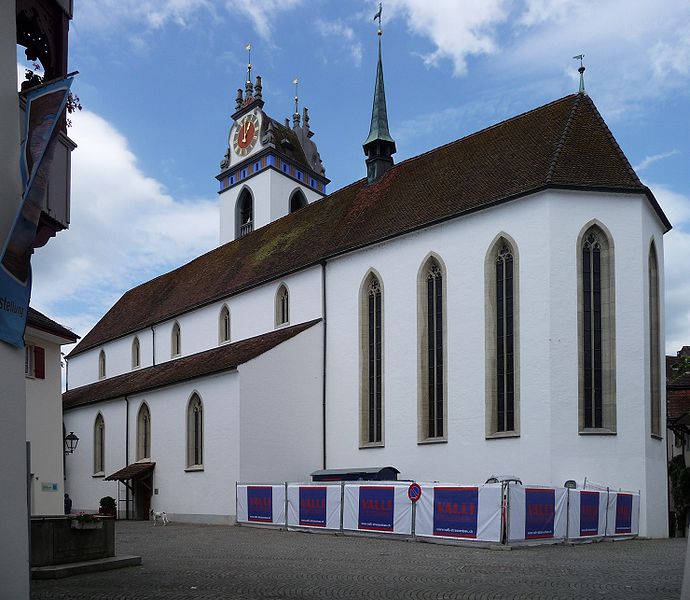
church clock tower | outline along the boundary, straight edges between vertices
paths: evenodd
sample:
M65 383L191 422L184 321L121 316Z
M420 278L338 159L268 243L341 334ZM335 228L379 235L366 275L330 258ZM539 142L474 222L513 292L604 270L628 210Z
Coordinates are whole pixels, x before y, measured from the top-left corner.
M220 184L220 243L223 244L248 234L257 229L326 195L328 180L316 146L311 139L314 134L310 129L308 111L305 107L301 116L298 111L298 99L295 95L295 109L291 127L288 119L282 124L271 118L263 111L262 86L261 77L257 76L254 85L251 80L251 64L249 64L245 89L238 89L235 109L229 134L227 151L220 165L221 171L216 177Z

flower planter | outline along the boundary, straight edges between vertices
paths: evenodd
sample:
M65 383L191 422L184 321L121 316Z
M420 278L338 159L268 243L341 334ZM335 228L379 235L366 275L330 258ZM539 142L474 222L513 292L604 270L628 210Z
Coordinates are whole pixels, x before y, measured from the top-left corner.
M83 530L90 529L100 529L103 527L103 523L101 520L95 521L89 521L83 522L73 519L71 522L71 529L79 529Z

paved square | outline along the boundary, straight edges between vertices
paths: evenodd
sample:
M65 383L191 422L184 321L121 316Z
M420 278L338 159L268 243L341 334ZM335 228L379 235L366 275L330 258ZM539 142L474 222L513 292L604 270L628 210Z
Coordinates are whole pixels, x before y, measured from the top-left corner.
M52 581L32 582L32 599L234 599L255 600L293 598L449 599L556 598L675 599L679 598L686 547L686 539L608 542L575 546L549 546L500 551L381 539L277 531L246 527L204 526L172 523L166 527L154 527L148 522L119 521L116 528L116 551L120 554L138 554L143 556L143 566Z

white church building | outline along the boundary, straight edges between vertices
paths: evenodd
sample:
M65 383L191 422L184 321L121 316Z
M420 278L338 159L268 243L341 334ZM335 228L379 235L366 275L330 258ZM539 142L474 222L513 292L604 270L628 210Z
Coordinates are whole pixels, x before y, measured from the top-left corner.
M264 112L260 77L240 91L220 175L220 247L125 293L68 355L68 389L63 396L65 428L82 438L77 452L66 458L66 486L76 509L97 507L102 495L118 497L122 515L145 519L150 507L167 512L173 520L231 523L235 516L235 482L305 481L317 469L394 466L406 480L482 483L492 474L514 473L525 483L563 485L566 480L590 480L641 493L640 533L644 536L667 536L663 298L663 236L671 226L652 193L638 178L589 96L582 90L394 166L395 144L388 127L380 53L370 132L364 144L368 176L331 194L306 111L281 124Z

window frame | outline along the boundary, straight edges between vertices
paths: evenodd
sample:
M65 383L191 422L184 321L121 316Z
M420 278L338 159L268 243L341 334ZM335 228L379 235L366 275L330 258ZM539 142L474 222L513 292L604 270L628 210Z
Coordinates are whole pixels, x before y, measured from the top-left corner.
M275 327L278 328L290 325L290 294L288 286L283 282L278 286L275 297Z
M136 457L136 461L150 461L152 452L151 445L151 412L148 405L144 400L141 404L137 414L137 422Z
M203 455L204 439L203 402L199 393L195 391L191 395L187 404L186 417L186 471L198 471L204 469L204 459Z
M132 370L137 369L141 367L141 350L139 336L135 336L132 342L131 355L131 366Z
M231 322L230 311L227 305L225 303L221 309L219 315L219 326L218 335L219 345L226 344L231 341Z
M105 422L102 413L99 411L94 421L93 438L93 477L105 477Z
M662 384L660 363L661 357L661 317L660 304L661 298L659 264L655 241L652 239L649 246L648 257L648 294L649 316L649 349L650 411L650 434L652 438L662 440L662 393L661 388Z
M106 354L104 350L105 349L101 349L99 353L98 360L98 380L106 378L107 374L107 363Z
M175 321L171 330L171 349L170 347L171 358L179 357L182 355L181 340L181 327L178 321Z

